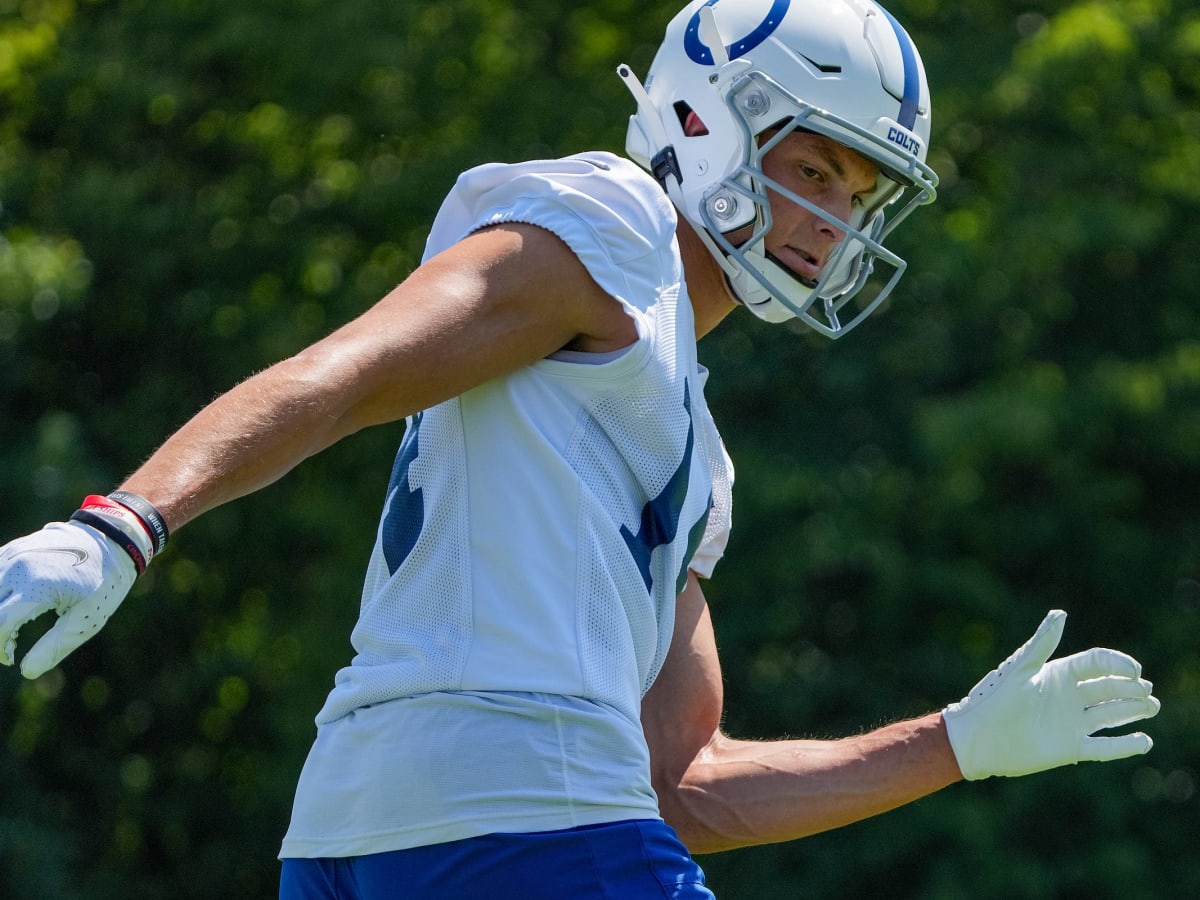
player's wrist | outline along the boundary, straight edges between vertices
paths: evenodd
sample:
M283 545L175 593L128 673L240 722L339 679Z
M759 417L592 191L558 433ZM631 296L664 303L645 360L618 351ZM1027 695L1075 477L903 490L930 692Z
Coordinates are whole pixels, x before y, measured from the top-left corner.
M154 555L158 555L165 549L169 536L169 530L164 516L149 501L137 494L123 490L116 490L109 493L107 499L116 502L134 514L146 531L154 545Z
M71 517L72 521L88 526L118 545L131 559L138 575L142 574L156 555L165 547L168 534L164 520L154 507L142 498L125 492L114 492L115 496L88 495L79 508Z

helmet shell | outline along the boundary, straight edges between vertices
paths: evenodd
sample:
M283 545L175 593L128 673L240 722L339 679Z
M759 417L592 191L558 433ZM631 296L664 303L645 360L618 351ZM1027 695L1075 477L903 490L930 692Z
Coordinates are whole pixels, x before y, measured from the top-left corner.
M713 238L769 217L762 203L747 201L747 195L763 195L759 149L765 132L788 123L829 136L874 162L895 186L916 189L916 203L932 201L938 179L926 163L931 123L930 96L923 65L915 44L893 16L871 0L693 0L672 19L646 78L645 91L628 126L627 153L662 179L684 218ZM774 319L797 316L814 300L810 285L777 285L778 271L771 272L769 295L785 303L770 310ZM878 205L864 211L858 226L888 211L897 223L914 204L895 205L897 190L881 191ZM727 273L754 265L762 247L744 256L714 246ZM744 293L731 276L736 291L748 305L764 302L762 278L746 272ZM845 284L864 281L843 261L837 289L844 302ZM689 112L703 121L704 134L684 132ZM868 229L872 241L883 238L892 228L875 221ZM663 162L668 153L677 184L666 185ZM873 254L858 248L850 255L869 268Z

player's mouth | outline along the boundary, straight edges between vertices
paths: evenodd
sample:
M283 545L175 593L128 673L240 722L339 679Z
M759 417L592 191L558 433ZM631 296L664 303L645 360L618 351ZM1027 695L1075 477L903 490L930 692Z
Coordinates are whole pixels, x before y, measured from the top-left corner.
M800 248L785 244L778 253L767 252L768 257L783 268L804 285L810 288L815 287L819 280L822 266L822 261L817 257Z

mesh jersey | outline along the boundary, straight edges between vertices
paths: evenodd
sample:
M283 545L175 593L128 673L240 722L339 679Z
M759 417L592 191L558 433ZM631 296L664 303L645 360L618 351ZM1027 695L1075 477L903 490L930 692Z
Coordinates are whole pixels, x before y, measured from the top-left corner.
M553 161L479 167L462 175L434 221L426 259L480 228L507 222L533 223L556 233L636 322L638 340L614 358L584 363L578 354L558 354L411 417L396 458L352 640L357 656L339 674L318 719L318 740L306 766L283 855L332 855L373 852L499 830L537 830L656 814L639 717L640 700L662 665L672 635L675 599L689 567L707 577L723 550L730 522L732 470L704 401L691 308L674 237L675 212L657 185L636 166L611 154L594 153ZM393 771L447 752L471 756L470 775L451 780L436 795ZM380 736L395 735L386 763L388 784L346 788L349 754L377 753ZM446 751L447 707L490 742L521 748L502 764L466 741ZM369 814L348 791L421 795L372 802ZM601 765L578 756L588 748L602 755Z

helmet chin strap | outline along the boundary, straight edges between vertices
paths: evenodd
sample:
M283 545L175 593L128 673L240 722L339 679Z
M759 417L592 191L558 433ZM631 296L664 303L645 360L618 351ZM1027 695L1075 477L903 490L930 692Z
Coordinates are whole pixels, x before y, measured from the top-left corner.
M728 292L735 301L751 310L756 316L770 323L780 323L797 317L795 312L783 304L718 245L707 228L689 222L693 230L723 271Z
M639 111L638 126L647 125L652 133L644 136L648 139L650 149L659 148L650 160L651 172L678 209L684 209L681 189L682 175L673 144L659 114L642 83L627 64L621 63L617 69L617 73L633 96Z

